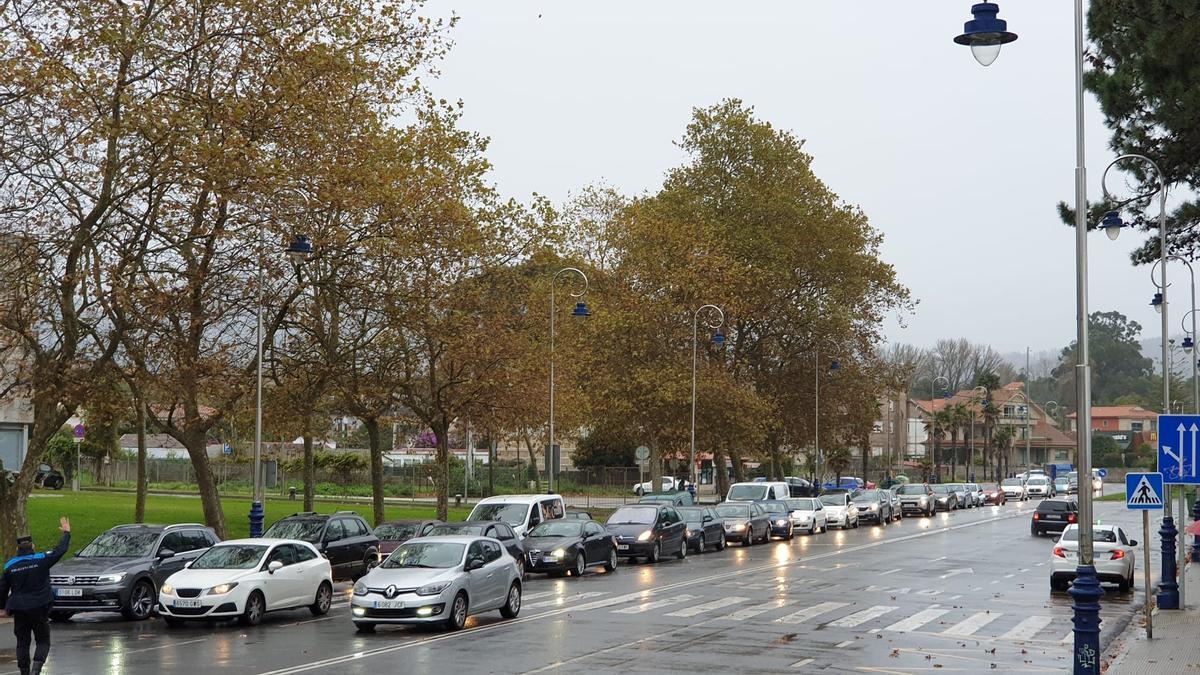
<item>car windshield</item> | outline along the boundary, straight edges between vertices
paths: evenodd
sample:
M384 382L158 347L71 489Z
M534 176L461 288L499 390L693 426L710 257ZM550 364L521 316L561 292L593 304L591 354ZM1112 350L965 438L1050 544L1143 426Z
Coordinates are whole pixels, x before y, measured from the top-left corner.
M1116 531L1104 529L1094 528L1093 533L1095 542L1106 543L1117 543ZM1062 541L1078 541L1078 528L1068 528L1063 534L1061 538Z
M1023 481L1018 478L1010 478L1008 479L1004 479L1001 484L1004 486L1021 486Z
M721 505L716 507L717 513L723 518L738 518L745 519L750 517L750 507L747 505Z
M195 560L188 569L251 569L257 567L268 547L264 545L218 545L209 549Z
M421 523L384 523L375 528L374 533L380 540L387 541L404 541L417 535L417 530Z
M152 531L130 532L111 531L100 535L78 553L77 557L146 557L151 555L153 548L160 534Z
M934 493L943 495L947 494L951 491L950 486L946 485L935 485L930 487Z
M872 502L881 500L881 496L878 490L867 490L859 493L858 495L854 497L853 501L858 502Z
M704 508L698 507L685 507L676 509L678 513L685 521L692 522L700 522L706 514Z
M801 499L791 499L786 502L789 508L793 510L810 511L816 508L816 500L807 498Z
M404 568L451 568L460 564L466 544L456 543L411 541L403 544L392 552L380 566L387 569Z
M632 524L653 524L657 517L658 507L652 506L625 506L617 509L607 520L607 524L611 525Z
M922 485L904 485L898 489L898 494L903 495L926 495L926 488Z
M469 535L481 535L486 525L464 524L435 524L431 526L421 536Z
M269 527L263 536L267 538L290 539L297 539L312 543L319 541L325 520L313 519L285 519L276 522Z
M950 484L947 486L950 490L957 491L965 491L965 486L961 484Z
M538 525L529 532L529 537L579 537L582 531L583 521L578 520L572 521L568 521L560 519L555 519Z
M478 504L467 518L468 521L501 521L514 526L519 526L524 524L526 516L530 509L529 505L518 503L492 503L488 504Z
M663 503L672 503L677 500L677 496L666 494L652 494L643 496L640 501L646 502Z
M781 502L763 502L759 505L763 510L769 513L784 513L788 512L787 506Z
M1028 484L1033 485L1044 485L1049 482L1046 478L1037 476L1032 476L1027 482Z
M834 493L820 496L820 501L827 506L844 506L846 502L846 497L845 493Z
M735 485L730 488L727 499L731 501L752 500L759 500L764 498L767 493L767 486L763 485Z

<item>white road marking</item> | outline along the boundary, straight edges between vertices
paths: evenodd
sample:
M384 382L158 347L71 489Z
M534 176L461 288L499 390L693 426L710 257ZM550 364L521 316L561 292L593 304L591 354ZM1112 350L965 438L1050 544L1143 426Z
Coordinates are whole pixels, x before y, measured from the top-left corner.
M733 605L748 601L750 598L740 597L729 597L703 604L685 608L674 612L667 613L666 616L675 617L693 617L706 612L712 611Z
M800 623L808 620L825 613L848 606L850 603L840 602L824 602L803 609L794 613L780 618L777 622L788 624Z
M941 590L927 589L917 590L916 594L928 596L934 596L939 595L943 592Z
M903 568L897 568L895 569L894 569L879 573L878 576L883 576L902 571Z
M864 610L859 611L827 624L836 627L854 627L884 615L899 608L895 606L890 606L876 605Z
M972 568L965 569L956 569L949 572L945 574L938 577L943 580L951 577L962 574L973 574L974 572Z
M1053 621L1053 617L1036 615L1027 618L1020 622L1017 626L1000 636L1000 639L1015 640L1027 640L1031 638L1047 626Z
M964 620L944 631L943 634L963 637L972 635L977 631L991 622L1003 615L1003 613L978 612Z
M948 598L948 601L953 601L958 599L962 597L961 595L955 595Z
M529 609L563 606L570 602L582 600L593 597L604 595L604 592L586 592L568 596L562 596L554 599L524 604L522 608Z
M553 590L551 591L547 591L532 593L528 593L523 596L523 600L531 600L539 598L551 596L560 594L560 590Z
M795 603L795 600L776 600L768 604L749 607L737 611L727 616L719 618L734 621L743 621L757 616L770 610L782 608Z
M644 603L613 611L612 613L625 614L634 614L643 613L652 610L697 599L698 596L694 596L685 594L682 594L655 601Z
M1011 578L1015 576L1014 574L1009 574L1005 575L1006 580L1007 578Z
M808 665L815 660L811 658L806 658L796 662L791 665L792 668L801 668Z
M939 618L951 610L946 609L934 608L930 608L921 611L907 618L886 627L884 630L899 632L908 632L916 630L922 626Z
M841 649L850 645L853 644L853 640L847 640L842 642L835 645L835 648Z

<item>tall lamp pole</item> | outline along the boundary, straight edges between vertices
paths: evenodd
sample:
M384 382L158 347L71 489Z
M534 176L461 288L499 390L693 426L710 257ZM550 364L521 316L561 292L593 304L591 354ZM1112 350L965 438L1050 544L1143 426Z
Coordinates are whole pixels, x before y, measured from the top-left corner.
M974 432L975 428L975 421L974 410L971 410L970 439L968 481L975 482L971 475L973 467L975 448ZM983 392L980 397L981 405L986 407L988 391L986 387L981 385L975 387L971 393ZM986 469L986 461L984 474L985 480L987 474Z
M573 267L566 267L555 273L551 280L549 329L550 341L549 408L548 445L546 459L548 493L553 493L554 489L555 472L557 468L555 445L555 319L555 291L559 277L565 274L575 274L582 282L582 288L577 291L571 291L570 296L577 299L585 295L588 289L588 280L583 271ZM576 303L571 316L578 318L590 317L590 312L585 302L581 300Z
M950 382L945 376L937 376L931 382L930 416L931 426L930 442L933 453L933 470L936 481L940 483L940 466L936 452L937 444L936 438L937 432L936 424L937 420L935 408L936 391L938 381L944 381L945 399L949 394L948 389Z
M720 308L711 304L706 304L694 311L693 318L692 389L691 414L691 425L689 463L689 479L693 486L697 485L696 463L695 450L697 394L698 346L698 331L699 315L706 310L713 310L716 314L715 320L706 321L704 325L717 331L712 338L713 344L724 345L725 336L719 331L724 322L724 314Z

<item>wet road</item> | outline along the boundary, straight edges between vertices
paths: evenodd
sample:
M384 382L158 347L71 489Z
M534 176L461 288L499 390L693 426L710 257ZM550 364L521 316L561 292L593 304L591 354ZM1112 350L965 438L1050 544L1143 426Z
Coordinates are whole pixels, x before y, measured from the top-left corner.
M349 586L342 585L331 614L315 619L306 610L269 615L261 626L249 629L232 624L193 624L172 630L156 619L136 624L103 615L82 615L70 624L57 625L47 675L183 672L199 668L208 673L250 674L424 672L451 668L460 672L651 672L723 669L746 673L809 672L1061 672L1070 663L1070 597L1049 592L1048 569L1052 539L1030 537L1029 520L1035 501L841 531L698 555L653 566L624 564L614 573L590 572L581 579L532 579L526 584L524 606L517 620L504 621L494 612L471 619L466 630L454 634L410 627L381 627L375 635L355 634L348 612ZM1123 593L1107 586L1102 613L1102 646L1122 629L1142 602L1141 592ZM1122 525L1134 539L1141 540L1140 516L1125 511L1123 504L1097 503L1097 518ZM14 672L10 634L0 642L0 675Z

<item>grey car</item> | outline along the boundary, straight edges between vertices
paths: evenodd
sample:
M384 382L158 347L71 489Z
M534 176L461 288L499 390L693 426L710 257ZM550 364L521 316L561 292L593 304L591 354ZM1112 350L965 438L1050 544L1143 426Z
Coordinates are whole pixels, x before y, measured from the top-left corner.
M892 520L892 508L890 494L884 490L868 489L860 492L853 500L853 507L857 508L859 521L870 521L879 524L885 524Z
M522 586L517 562L497 539L477 536L452 535L410 539L395 550L380 564L355 583L351 603L352 620L360 632L373 632L377 624L398 624L419 623L440 625L449 630L460 630L469 616L497 609L508 620L518 615L522 600Z
M51 579L53 595L50 617L57 621L63 621L80 612L119 612L129 620L143 620L151 615L157 603L157 592L165 580L219 541L214 531L204 525L191 523L171 525L121 525L104 532L72 557L62 561L53 568Z
M891 505L892 513L892 519L897 520L901 519L903 515L903 511L899 495L895 489L881 489L880 491L887 494Z
M971 508L975 506L975 502L974 497L963 483L952 483L947 485L956 495L958 504L958 508Z

